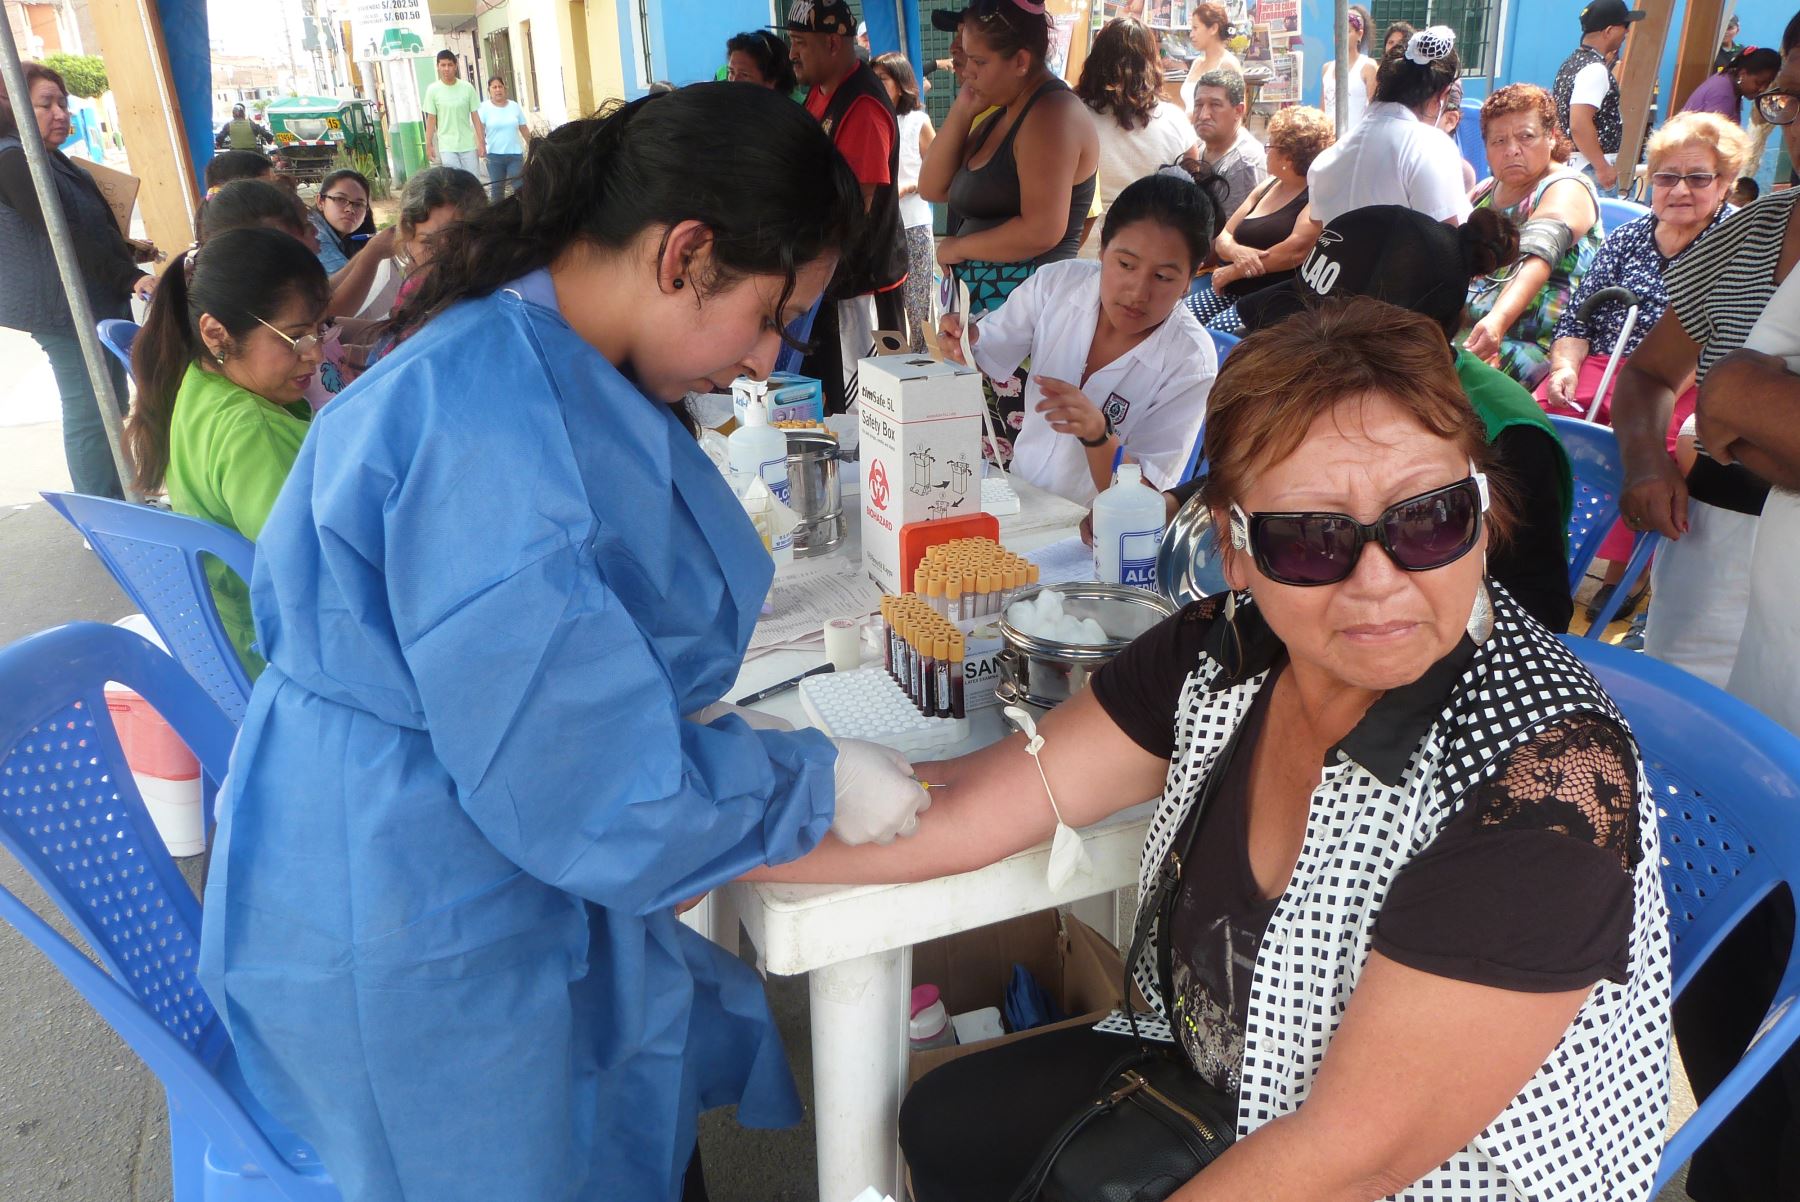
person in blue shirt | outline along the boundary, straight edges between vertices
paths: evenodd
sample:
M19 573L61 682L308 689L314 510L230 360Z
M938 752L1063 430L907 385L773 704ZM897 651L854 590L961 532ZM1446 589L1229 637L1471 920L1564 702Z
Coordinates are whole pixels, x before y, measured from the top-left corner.
M566 124L535 146L520 191L445 234L429 277L395 317L405 340L321 412L260 535L251 600L266 667L250 702L224 790L205 900L200 980L227 1023L246 1082L274 1116L310 1142L351 1202L598 1199L663 1202L700 1190L695 1135L701 1109L732 1104L747 1127L791 1125L802 1113L756 972L679 923L675 907L755 867L797 859L827 835L852 843L911 834L926 795L898 753L809 731L758 729L718 702L738 671L774 569L742 506L677 414L682 396L770 372L786 326L820 296L862 211L859 186L815 121L776 93L707 83Z
M517 102L508 98L506 82L496 74L487 83L488 98L479 105L478 115L484 129L490 201L498 202L516 188L526 144L530 137L530 130L523 109Z

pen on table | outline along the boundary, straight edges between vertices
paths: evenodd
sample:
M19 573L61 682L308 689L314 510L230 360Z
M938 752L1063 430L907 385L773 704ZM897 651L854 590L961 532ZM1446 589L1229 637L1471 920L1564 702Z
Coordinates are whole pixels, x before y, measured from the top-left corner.
M732 704L743 706L751 705L777 695L797 686L803 680L809 677L834 671L834 665L828 662L735 700Z

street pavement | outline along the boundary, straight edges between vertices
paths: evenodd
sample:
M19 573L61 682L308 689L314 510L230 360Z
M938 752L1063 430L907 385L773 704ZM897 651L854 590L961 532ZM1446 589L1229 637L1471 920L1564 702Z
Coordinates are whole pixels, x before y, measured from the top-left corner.
M166 1111L161 1088L155 1077L22 936L0 922L0 1202L171 1202ZM38 498L38 490L67 489L56 394L47 363L29 338L0 328L0 565L0 646L47 627L74 620L113 621L134 609L75 532ZM804 978L769 978L768 991L809 1114L801 1126L781 1132L745 1131L724 1110L702 1119L702 1154L712 1202L816 1202L808 1001ZM68 935L69 929L11 857L0 853L0 885L20 896ZM1678 1072L1675 1118L1685 1118L1694 1105ZM1680 1202L1679 1179L1658 1202ZM182 862L191 882L197 880L197 859Z

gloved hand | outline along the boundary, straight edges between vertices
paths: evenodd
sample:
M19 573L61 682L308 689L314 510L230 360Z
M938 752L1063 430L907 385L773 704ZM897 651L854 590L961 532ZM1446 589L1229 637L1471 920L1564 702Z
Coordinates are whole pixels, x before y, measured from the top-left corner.
M772 714L719 701L685 717L689 720L701 725L709 725L726 714L734 714L754 730L791 731L795 729L792 723Z
M831 828L844 843L854 845L869 842L887 844L897 835L910 835L918 828L917 814L929 807L929 793L918 782L905 755L876 743L855 739L833 739L838 755L835 771L836 809Z

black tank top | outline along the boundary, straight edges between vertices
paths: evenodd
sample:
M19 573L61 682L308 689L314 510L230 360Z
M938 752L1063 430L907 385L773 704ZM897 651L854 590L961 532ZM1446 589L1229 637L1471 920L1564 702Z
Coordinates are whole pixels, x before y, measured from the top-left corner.
M1309 189L1303 188L1292 200L1273 212L1260 216L1246 217L1232 236L1240 245L1258 250L1269 250L1292 236L1298 217L1309 200ZM1294 277L1298 268L1233 281L1220 290L1223 295L1239 297ZM1277 185L1272 179L1256 195L1252 206Z
M1039 87L1026 102L991 159L981 168L972 168L965 162L952 179L948 200L955 235L979 233L1022 215L1021 191L1013 145L1017 133L1026 120L1032 107L1048 92L1069 89L1061 79L1051 78ZM1098 173L1073 186L1066 232L1057 245L1028 261L1034 266L1075 258L1079 249L1084 222L1091 207ZM982 124L972 135L967 159L974 159L1001 118L998 114Z

